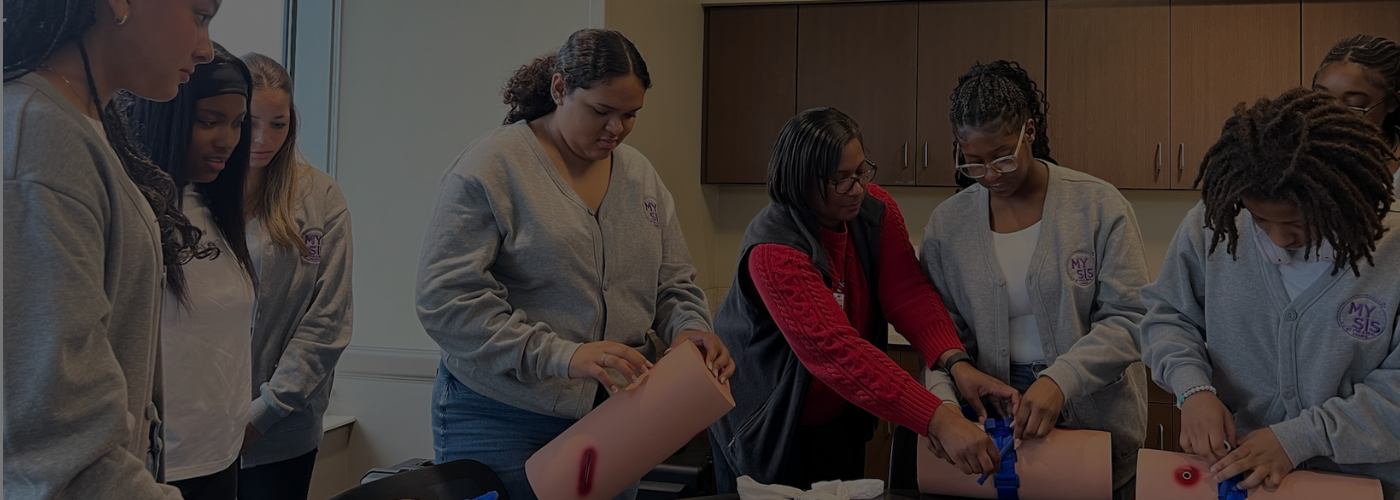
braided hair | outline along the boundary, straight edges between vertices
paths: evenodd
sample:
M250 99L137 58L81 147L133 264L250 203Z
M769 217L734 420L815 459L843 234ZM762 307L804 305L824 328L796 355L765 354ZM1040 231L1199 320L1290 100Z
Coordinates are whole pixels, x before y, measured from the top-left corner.
M1195 185L1202 189L1206 227L1214 232L1209 250L1212 254L1220 242L1227 241L1227 252L1234 257L1239 242L1236 220L1245 199L1292 203L1302 211L1307 249L1305 255L1328 241L1336 252L1333 275L1349 266L1358 277L1360 259L1373 266L1372 252L1385 229L1382 220L1391 207L1392 180L1386 165L1390 153L1377 128L1326 94L1297 87L1274 99L1260 98L1251 108L1240 102L1224 126L1219 140L1205 153Z
M1015 61L998 60L987 64L977 63L965 74L958 78L958 82L950 97L951 103L949 116L955 135L961 136L963 130L971 128L998 127L1013 133L1025 120L1030 119L1035 123L1036 134L1031 146L1032 156L1054 163L1058 163L1051 157L1046 116L1048 105L1044 94L1027 72ZM959 175L959 184L970 185L974 182Z
M98 110L99 120L103 123L107 139L121 161L126 172L150 205L159 223L163 259L171 292L183 301L187 296L184 284L182 265L194 257L203 232L190 223L178 206L180 196L170 176L145 157L132 134L126 117L121 108L120 99L113 99L104 110L101 105L82 35L96 23L96 5L94 0L4 0L3 72L5 82L13 81L34 71L56 51L75 42L82 58L88 91Z
M619 31L605 29L584 29L573 33L557 53L539 57L516 71L502 89L504 103L511 107L503 123L507 125L520 120L532 121L554 111L557 107L551 95L552 75L562 75L566 93L578 88L587 89L616 77L634 75L641 81L644 89L651 88L651 81L646 64L635 45Z
M1400 44L1383 37L1360 34L1336 43L1323 60L1314 76L1314 82L1325 67L1334 62L1350 62L1368 69L1365 73L1369 81L1377 87L1385 90L1388 99L1395 99L1395 94L1400 91ZM1382 128L1400 138L1400 102L1397 107L1384 117Z

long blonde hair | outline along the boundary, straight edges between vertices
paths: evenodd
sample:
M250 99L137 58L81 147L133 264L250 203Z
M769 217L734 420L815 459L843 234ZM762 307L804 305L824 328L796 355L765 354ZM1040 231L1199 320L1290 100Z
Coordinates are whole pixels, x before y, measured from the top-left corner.
M254 91L281 90L288 95L290 111L288 133L284 143L267 165L261 196L252 198L246 208L247 212L261 221L264 230L274 243L287 249L295 249L303 256L310 256L310 249L299 232L292 213L300 197L300 184L308 178L310 166L300 154L296 146L296 138L299 125L299 118L295 104L290 101L293 91L291 79L285 68L275 60L258 53L250 53L241 57L251 72Z

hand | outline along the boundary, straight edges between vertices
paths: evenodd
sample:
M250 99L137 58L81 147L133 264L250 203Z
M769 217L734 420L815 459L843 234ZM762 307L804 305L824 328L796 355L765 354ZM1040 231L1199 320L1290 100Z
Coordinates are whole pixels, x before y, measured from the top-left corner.
M929 424L927 435L935 455L940 456L955 466L964 474L993 474L999 469L1000 459L995 444L986 431L963 417L959 409L949 404L942 404L936 410Z
M982 397L987 396L999 403L996 409L1000 417L1007 417L1015 415L1020 410L1021 396L1018 391L997 379L978 370L969 363L957 363L952 368L951 374L961 395L975 411L979 418L979 423L985 423L987 412L982 403Z
M638 373L646 373L653 365L635 349L620 343L608 341L598 341L583 344L576 350L569 364L569 379L592 378L597 380L612 393L616 393L619 388L605 370L610 368L620 373L628 380L629 384L637 381Z
M727 348L715 333L711 332L691 331L684 331L676 334L672 341L673 345L689 339L699 348L704 355L707 366L715 377L722 383L726 383L735 371L735 366Z
M248 423L245 428L245 432L239 454L240 456L247 452L261 437L261 434L252 423Z
M1202 391L1193 394L1187 398L1181 406L1181 423L1180 444L1184 452L1197 455L1203 459L1214 463L1225 457L1228 452L1227 443L1231 446L1235 445L1236 432L1232 415L1215 394L1208 391Z
M1239 446L1210 468L1218 482L1242 473L1251 472L1239 485L1240 489L1250 490L1262 485L1265 490L1272 492L1277 490L1283 478L1293 470L1294 466L1272 429L1266 427L1250 433L1240 440Z
M1035 439L1045 437L1054 427L1059 417L1065 401L1063 392L1054 380L1046 376L1040 376L1031 386L1021 400L1020 409L1016 412L1013 424L1016 439Z

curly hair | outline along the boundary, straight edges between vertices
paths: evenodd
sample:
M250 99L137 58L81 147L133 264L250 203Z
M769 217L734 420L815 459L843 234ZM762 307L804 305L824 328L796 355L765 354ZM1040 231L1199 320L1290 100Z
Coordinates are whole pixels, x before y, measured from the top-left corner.
M1273 99L1261 98L1248 108L1242 102L1235 107L1234 115L1226 121L1219 140L1205 153L1195 185L1202 189L1206 227L1213 232L1209 252L1213 253L1222 241L1227 242L1227 252L1234 257L1240 240L1236 220L1245 199L1296 204L1302 213L1308 253L1320 248L1324 240L1331 244L1336 253L1332 275L1348 267L1357 275L1361 274L1357 263L1363 259L1373 266L1372 253L1385 228L1382 222L1392 203L1392 180L1386 164L1390 153L1376 126L1341 105L1330 95L1297 87Z
M634 75L640 79L645 90L652 86L646 63L633 43L618 31L603 29L584 29L573 33L557 53L539 57L516 71L502 89L503 101L511 108L502 124L509 124L522 120L530 121L555 111L556 105L550 91L553 74L562 75L566 93L578 88L588 89L599 83L621 76Z

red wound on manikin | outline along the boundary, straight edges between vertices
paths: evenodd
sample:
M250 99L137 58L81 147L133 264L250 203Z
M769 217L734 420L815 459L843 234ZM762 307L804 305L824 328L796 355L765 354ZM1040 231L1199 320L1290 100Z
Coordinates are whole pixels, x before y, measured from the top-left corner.
M594 465L597 459L597 452L595 447L588 447L583 452L580 462L580 468L577 486L577 492L580 497L586 496L590 493L593 486L592 478Z

